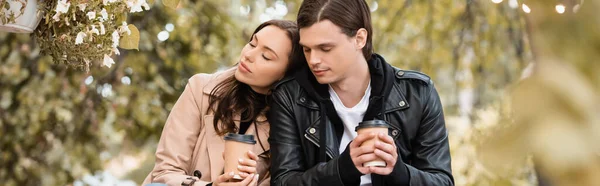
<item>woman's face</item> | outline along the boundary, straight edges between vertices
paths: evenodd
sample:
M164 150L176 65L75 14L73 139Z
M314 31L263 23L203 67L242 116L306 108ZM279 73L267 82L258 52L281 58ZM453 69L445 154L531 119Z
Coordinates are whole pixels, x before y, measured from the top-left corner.
M237 69L235 73L235 78L239 81L248 85L255 91L266 95L273 84L284 76L289 62L288 59L291 53L292 43L291 39L288 37L287 32L273 25L269 25L254 34L250 42L245 45L241 52L241 54Z

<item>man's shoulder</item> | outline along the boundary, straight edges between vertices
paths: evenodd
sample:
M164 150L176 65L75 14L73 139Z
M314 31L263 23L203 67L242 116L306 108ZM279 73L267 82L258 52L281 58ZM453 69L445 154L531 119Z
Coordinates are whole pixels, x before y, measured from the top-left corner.
M288 90L294 88L301 88L299 84L296 80L295 76L287 76L285 77L273 85L273 89L274 91L281 90Z
M421 83L425 85L431 85L434 83L433 82L430 77L426 74L422 72L411 70L406 70L395 67L394 66L395 76L398 81L412 81Z

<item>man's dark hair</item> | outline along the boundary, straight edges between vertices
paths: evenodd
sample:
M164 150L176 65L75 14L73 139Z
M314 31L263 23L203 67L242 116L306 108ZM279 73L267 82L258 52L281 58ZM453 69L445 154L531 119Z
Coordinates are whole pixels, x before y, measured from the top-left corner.
M339 27L340 27L343 33L350 37L354 37L359 29L362 28L366 29L368 33L366 44L362 51L365 59L369 60L373 52L372 39L373 32L370 14L370 10L365 0L304 0L301 4L297 18L298 29L312 26L314 24L323 20L328 20Z

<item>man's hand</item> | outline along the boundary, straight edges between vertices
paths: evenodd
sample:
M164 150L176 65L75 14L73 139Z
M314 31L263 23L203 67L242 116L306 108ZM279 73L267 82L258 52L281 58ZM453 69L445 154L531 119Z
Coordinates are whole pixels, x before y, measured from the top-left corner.
M388 175L392 172L397 161L398 155L396 146L391 136L382 133L378 134L378 135L379 141L375 143L375 148L374 153L377 157L382 159L386 162L387 166L385 167L369 167L369 172L381 175Z
M362 165L366 162L372 161L377 159L377 155L373 153L375 149L373 146L365 147L360 147L361 144L366 141L372 139L376 137L376 133L370 133L368 134L360 134L351 142L349 146L350 150L350 155L353 162L356 168L363 174L370 174L371 172L369 168L370 167L365 167Z

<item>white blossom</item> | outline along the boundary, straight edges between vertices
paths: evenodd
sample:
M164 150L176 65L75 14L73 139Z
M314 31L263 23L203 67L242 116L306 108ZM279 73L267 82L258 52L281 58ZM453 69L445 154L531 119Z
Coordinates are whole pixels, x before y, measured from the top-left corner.
M87 4L86 3L82 3L76 6L79 7L82 12L84 12L86 8Z
M60 13L57 12L52 18L55 22L60 21Z
M83 43L83 41L86 36L87 35L83 32L79 32L77 35L75 42L76 45Z
M71 4L70 2L67 2L67 0L59 0L57 4L56 11L58 13L67 13Z
M85 61L86 65L90 66L89 65L91 61L87 58L84 58L84 63ZM91 83L91 82L90 81L90 83Z
M102 65L108 67L109 69L112 65L112 64L116 63L114 61L109 55L105 54L104 57Z
M142 7L144 7L147 11L149 8L149 6L145 0L126 0L126 4L128 8L129 8L131 13L138 12L139 12L143 11Z
M119 45L119 41L120 37L117 31L113 31L112 36L112 40L113 42L112 47L115 48Z
M101 12L100 11L100 15L103 17L99 20L102 22L108 20L108 14L106 10L106 9L103 8Z
M89 33L99 35L99 30L95 28L95 25L91 25L92 28L89 32Z
M53 17L54 20L56 21L60 21L60 15L68 12L69 8L71 4L70 2L67 2L67 0L59 0L56 7L56 13Z
M146 2L141 6L143 6L145 10L149 10L150 8L149 4Z
M119 33L126 33L128 35L132 34L131 33L131 31L128 26L126 22L124 22L126 21L122 22L122 26L120 26L118 27Z
M88 18L91 20L93 20L96 16L96 12L92 11L91 11L87 13Z
M113 49L112 47L112 52L117 55L120 55L120 52L118 48L114 47Z
M101 35L105 35L106 31L105 30L105 25L104 27L103 23L99 23L100 29L100 33Z
M103 5L108 5L108 4L116 2L118 0L103 0Z

